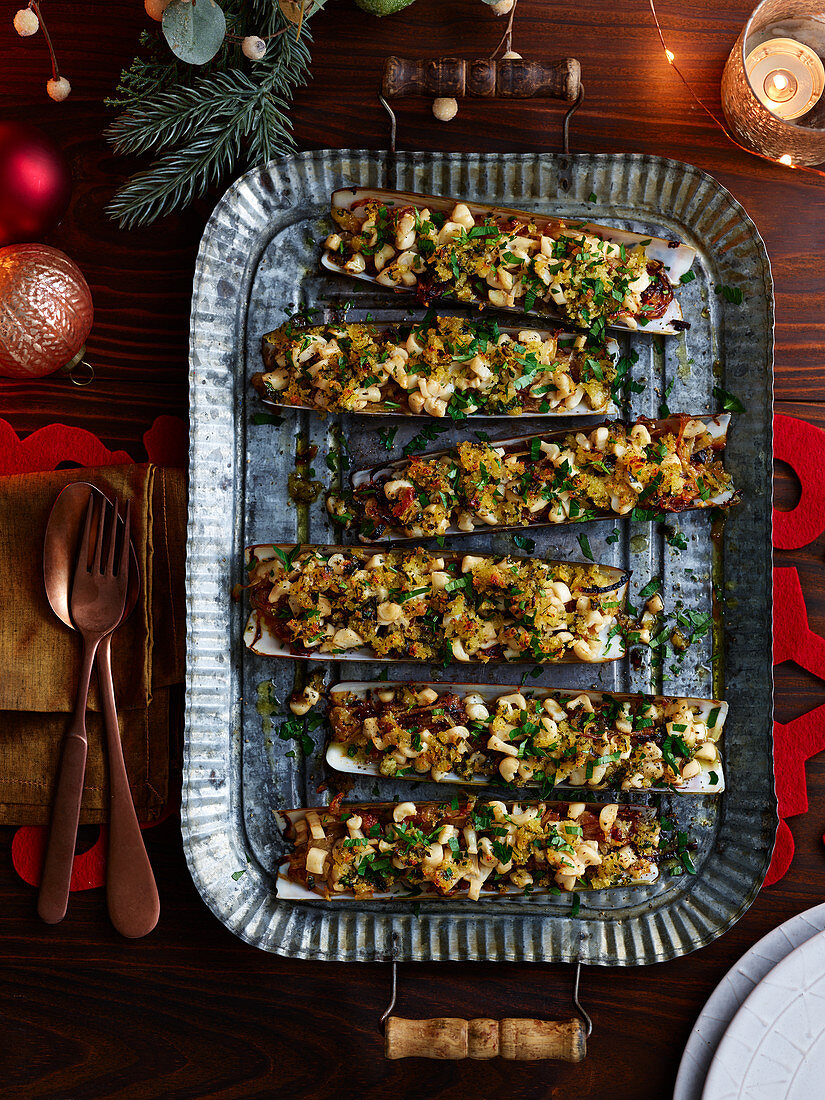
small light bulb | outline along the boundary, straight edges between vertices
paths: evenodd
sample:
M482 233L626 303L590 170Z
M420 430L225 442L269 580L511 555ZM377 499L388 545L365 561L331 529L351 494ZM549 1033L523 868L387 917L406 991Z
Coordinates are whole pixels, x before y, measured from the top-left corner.
M671 50L666 48L665 53L667 59L669 63L673 63L675 59L675 55Z
M785 165L789 166L793 164L792 156L788 154L785 154L779 157L779 162Z

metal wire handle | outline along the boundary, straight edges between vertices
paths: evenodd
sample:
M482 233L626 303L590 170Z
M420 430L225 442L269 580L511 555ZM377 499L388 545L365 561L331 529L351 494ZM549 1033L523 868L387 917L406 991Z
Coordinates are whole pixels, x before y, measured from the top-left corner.
M570 121L583 102L585 93L584 85L580 84L576 100L566 111L562 121L562 151L565 155L570 153L569 138ZM378 97L379 101L389 115L390 123L390 132L389 153L393 159L397 154L397 118L394 111L382 91L378 91Z

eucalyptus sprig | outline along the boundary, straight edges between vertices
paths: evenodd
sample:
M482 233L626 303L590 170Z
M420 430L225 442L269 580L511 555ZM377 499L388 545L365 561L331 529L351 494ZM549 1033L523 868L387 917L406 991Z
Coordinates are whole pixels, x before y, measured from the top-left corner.
M183 209L216 185L247 168L294 150L288 108L295 89L307 81L310 63L308 19L324 6L325 0L308 0L296 5L265 0L223 0L220 10L221 38L216 50L206 63L190 63L189 57L203 57L204 40L214 45L216 25L211 15L184 25L179 8L216 9L215 0L174 0L161 11L164 22L157 31L140 34L141 53L122 74L116 93L107 103L122 110L103 134L119 155L155 154L154 163L131 178L114 196L107 211L125 229L147 224L170 211ZM250 50L250 38L267 47L258 61L260 48ZM173 38L165 32L173 27Z

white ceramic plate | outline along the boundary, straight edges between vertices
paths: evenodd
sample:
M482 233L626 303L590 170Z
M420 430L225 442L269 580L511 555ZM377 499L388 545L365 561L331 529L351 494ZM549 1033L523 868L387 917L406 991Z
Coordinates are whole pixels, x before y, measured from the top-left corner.
M806 1100L823 1095L825 1076L825 932L817 932L775 965L756 986L744 1002L723 1036L710 1067L701 1100Z
M730 1023L752 991L775 966L813 936L825 929L825 903L797 915L771 931L756 944L729 970L706 1003L692 1030L682 1058L672 1100L700 1100L711 1063L718 1046Z

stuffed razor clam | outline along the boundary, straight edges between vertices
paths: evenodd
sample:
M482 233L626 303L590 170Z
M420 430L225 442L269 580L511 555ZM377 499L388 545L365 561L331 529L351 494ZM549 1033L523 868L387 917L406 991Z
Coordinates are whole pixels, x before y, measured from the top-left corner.
M579 890L600 890L654 882L657 876L661 824L652 808L614 804L480 802L471 798L460 803L415 802L357 804L285 811L286 836L295 842L294 851L279 870L278 897L296 900L426 896L459 898L475 901L485 896Z
M494 320L428 315L421 322L387 325L349 322L303 325L291 320L263 337L262 350L265 372L253 376L253 383L264 401L281 406L309 408L322 413L356 412L366 414L444 417L541 415L566 416L612 411L611 385L615 378L619 345L589 346L585 335L520 328L500 328Z
M252 613L245 629L245 643L261 655L351 660L601 662L621 656L625 650L619 619L625 600L629 574L617 568L595 564L409 550L341 547L284 547L259 544L246 550Z
M450 450L405 459L352 473L352 490L328 495L328 512L368 542L386 538L419 538L471 532L477 527L514 528L633 516L636 507L663 514L734 504L738 499L720 456L726 444L729 414L716 417L679 415L656 421L642 419L630 425L617 420L596 426L492 442L462 441Z
M553 317L600 336L607 326L632 332L642 328L651 333L671 334L687 327L672 288L692 265L696 250L675 242L585 222L434 196L350 187L333 192L331 213L337 228L325 239L322 263L325 268L391 289L413 293L422 304L438 300Z
M727 714L727 704L716 700L559 689L504 688L492 685L372 681L341 683L330 688L328 722L331 733L326 759L333 768L350 773L451 783L537 785L546 791L561 786L631 790L671 788L686 793L722 793L725 781L717 745Z

